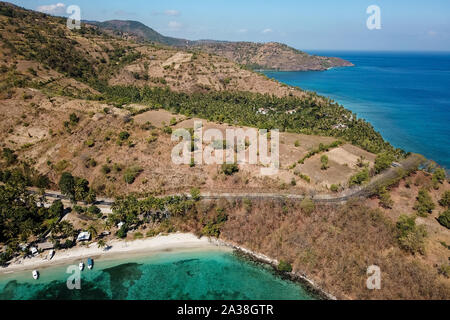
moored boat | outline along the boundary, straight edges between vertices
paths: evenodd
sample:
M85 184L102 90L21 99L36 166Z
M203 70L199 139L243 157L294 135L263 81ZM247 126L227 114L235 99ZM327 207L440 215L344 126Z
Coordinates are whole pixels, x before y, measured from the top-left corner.
M83 262L80 262L79 264L79 268L82 272L83 271L85 266Z
M32 273L33 279L37 280L38 278L39 280L39 272L36 270L35 269Z
M88 259L87 264L88 262L88 267L90 270L93 269L94 263L93 259L89 258Z

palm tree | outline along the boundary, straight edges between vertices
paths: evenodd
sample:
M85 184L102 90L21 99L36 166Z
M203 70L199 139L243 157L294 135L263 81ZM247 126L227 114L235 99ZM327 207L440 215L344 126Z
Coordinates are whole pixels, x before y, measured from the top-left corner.
M63 234L66 238L75 236L75 231L73 226L70 222L66 221L62 221L61 223L60 221L60 226L62 234Z
M105 248L106 246L106 244L104 240L102 239L98 241L98 248Z
M98 233L96 229L93 225L90 225L88 229L86 230L92 235L93 239L95 237L97 237Z

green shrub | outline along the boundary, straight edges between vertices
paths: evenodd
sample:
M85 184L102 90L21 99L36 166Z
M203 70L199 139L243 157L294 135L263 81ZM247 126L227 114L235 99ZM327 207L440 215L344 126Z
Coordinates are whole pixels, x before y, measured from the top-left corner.
M104 175L106 175L110 173L111 172L111 168L107 165L106 164L102 166L101 171Z
M138 166L134 166L127 168L124 173L124 179L127 184L133 184L135 180L138 176L143 170Z
M85 212L85 209L82 207L78 205L75 205L73 208L73 209L76 213L80 214Z
M235 173L239 172L239 168L237 164L228 164L224 163L226 164L222 164L221 170L222 168L222 173L229 176L233 175Z
M126 226L127 225L123 225L118 231L116 235L117 235L118 238L123 239L127 237L127 234L128 230Z
M445 210L447 211L442 212L438 218L438 222L443 226L449 229L450 229L450 209Z
M31 67L30 66L27 70L28 72L34 76L37 76L37 74L36 70L35 70Z
M379 198L380 204L383 208L388 209L392 209L394 203L388 191L383 187L379 192Z
M68 172L64 172L61 177L59 181L59 187L62 194L68 196L72 199L74 200L75 198L75 180L73 176Z
M57 200L53 202L49 209L49 215L50 213L51 217L55 217L59 218L63 217L64 213L64 206L61 201L62 200Z
M440 201L439 199L439 204L444 207L450 208L450 190L449 190L445 192L444 193L442 197Z
M94 140L92 139L88 139L85 143L87 147L92 148L95 144Z
M300 178L308 183L312 182L311 181L310 177L299 172L294 172L294 174L300 177Z
M2 156L8 166L11 165L15 164L17 161L17 156L14 152L14 151L8 148L3 148Z
M208 221L206 225L204 226L202 230L202 234L205 236L218 238L220 236L221 230L221 229L225 223L228 219L228 215L222 210L218 209L217 212L217 216L212 219L212 220Z
M199 189L197 188L193 188L190 193L193 200L195 201L199 201L200 199L201 193Z
M443 183L444 179L445 181L446 175L445 170L442 168L438 168L434 171L433 176L433 180L439 183Z
M333 184L330 186L330 190L333 192L338 192L339 190L339 186L335 184Z
M59 162L55 164L54 168L57 172L61 172L69 167L70 164L69 161L65 160L63 160L59 161Z
M70 124L74 125L78 124L80 119L79 118L75 113L71 113L73 114L70 114L69 118L70 122Z
M243 199L243 204L244 208L247 213L251 212L253 205L252 201L250 199L246 198Z
M124 131L122 132L120 132L119 135L119 139L122 141L128 140L130 136L130 134L128 132Z
M300 204L300 207L302 210L306 215L310 215L315 209L315 203L310 198L306 198L302 200Z
M435 205L430 195L427 190L423 189L422 188L419 192L414 208L418 213L421 216L426 216L427 213L431 213L435 209Z
M90 206L87 210L87 212L98 217L101 217L102 215L100 208L99 208L96 206Z
M417 226L415 222L415 217L413 216L401 215L396 225L397 229L397 238L399 242L400 247L404 250L414 254L418 253L423 254L425 253L425 239L427 235L426 231L424 226Z
M329 167L328 162L329 164L329 159L327 155L322 155L321 158L321 165L322 163L321 169L323 170L327 170Z
M364 183L369 181L369 171L366 167L365 169L359 172L353 176L349 179L349 185L350 187L356 185L361 185Z
M395 157L391 153L385 152L384 153L378 154L375 161L375 170L376 174L378 174L390 167L395 160Z
M289 273L292 272L293 269L291 264L290 263L283 260L280 260L278 267L278 270L281 272Z
M163 128L163 132L167 134L172 134L173 131L171 127L166 126Z
M116 164L114 164L112 169L114 173L118 173L122 171L123 169L123 165L115 163Z
M86 160L85 165L86 168L91 168L91 167L95 168L97 165L97 161L95 159L89 158L90 159Z

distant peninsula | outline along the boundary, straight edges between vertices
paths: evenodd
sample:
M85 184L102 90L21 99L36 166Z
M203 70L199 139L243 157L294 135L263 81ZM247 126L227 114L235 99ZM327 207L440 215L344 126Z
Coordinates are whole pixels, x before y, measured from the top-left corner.
M107 22L86 21L86 23L96 26L103 31L112 34L120 36L128 40L134 40L140 42L151 42L193 50L199 50L224 57L234 62L254 70L258 69L284 71L321 71L336 67L347 67L354 66L351 62L335 57L327 57L312 55L288 46L284 44L275 42L264 43L205 40L192 41L188 40L163 36L159 33L151 28L139 22L135 21L112 20Z

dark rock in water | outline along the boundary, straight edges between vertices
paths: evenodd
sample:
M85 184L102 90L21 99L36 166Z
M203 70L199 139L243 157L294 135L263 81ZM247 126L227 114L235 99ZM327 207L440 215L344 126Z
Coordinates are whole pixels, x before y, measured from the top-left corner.
M42 289L42 290L37 291L33 300L109 300L110 298L106 292L99 288L97 286L95 282L86 281L82 281L82 290L68 290L66 282L53 281Z
M103 272L109 275L110 281L110 286L113 300L122 300L127 298L128 294L128 288L134 285L136 281L140 280L142 276L142 272L139 268L142 264L134 263L128 263L106 269Z
M15 293L17 289L19 286L17 281L15 280L9 282L8 283L0 294L0 300L13 300L15 297Z

